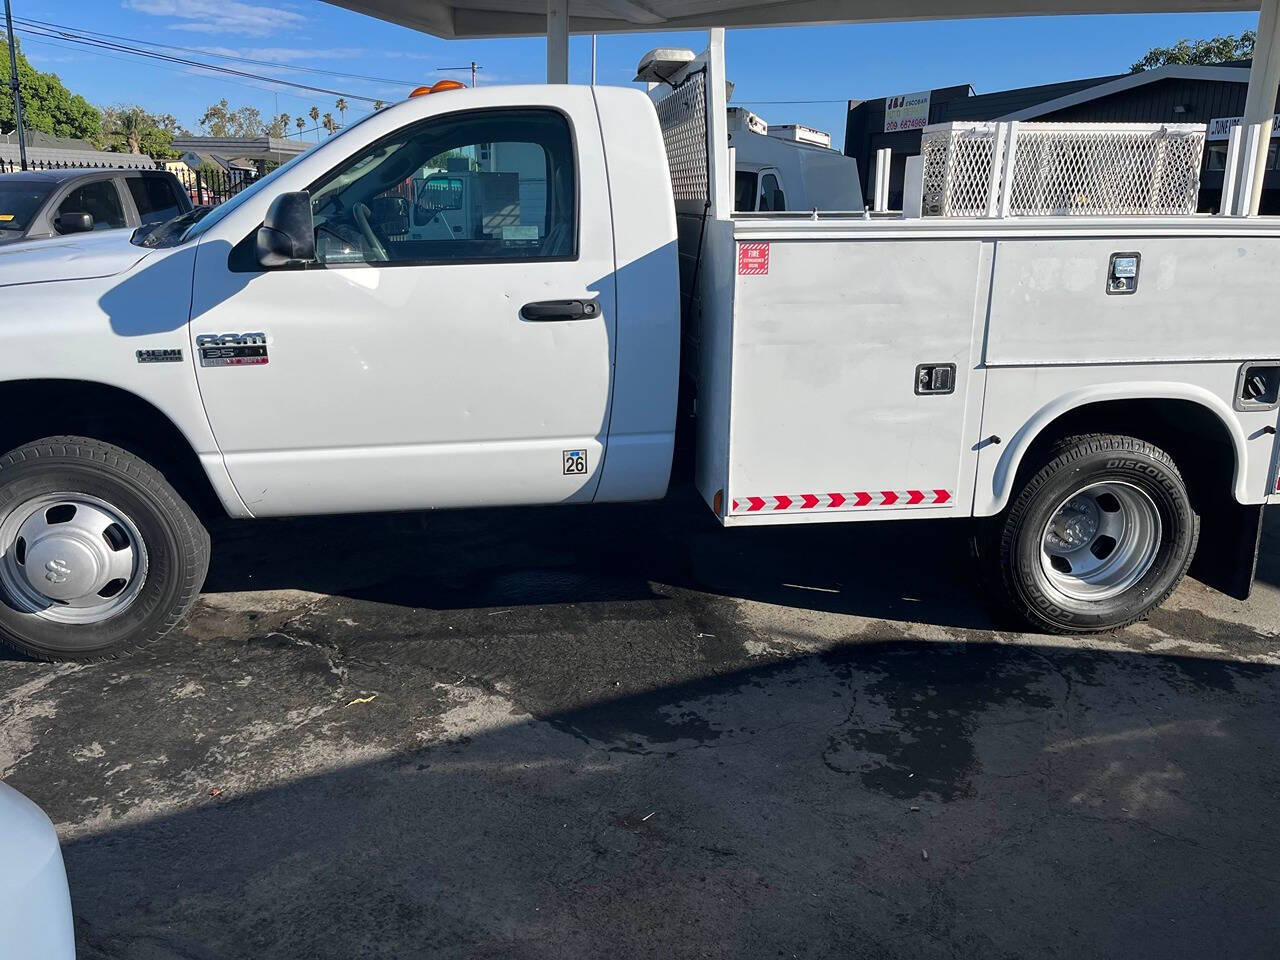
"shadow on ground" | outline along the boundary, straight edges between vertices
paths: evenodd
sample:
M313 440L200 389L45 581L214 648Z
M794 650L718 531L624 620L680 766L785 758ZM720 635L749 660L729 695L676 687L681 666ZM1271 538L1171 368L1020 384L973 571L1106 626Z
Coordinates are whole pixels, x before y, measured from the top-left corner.
M248 772L282 781L265 788L229 785L241 771L228 759L220 798L193 791L182 812L107 827L64 844L84 960L93 958L718 957L1265 957L1280 949L1280 843L1271 824L1280 786L1280 670L1184 657L986 644L915 643L864 636L857 644L605 698L582 693L569 684L498 680L465 696L388 640L369 637L326 682L345 691L380 678L377 699L333 710L272 748L278 765L330 743L332 767L292 781L267 765ZM217 737L244 708L228 671L205 679L201 699L155 703L138 731L138 759L213 750L232 756L263 731L238 720L235 738ZM281 652L262 636L235 648L237 666L270 685ZM56 818L74 803L33 791ZM115 710L145 709L124 693Z
M214 564L204 590L214 592L291 588L417 608L452 610L503 606L634 600L652 597L651 583L805 609L961 627L990 627L992 614L981 598L968 543L969 525L962 521L922 521L721 529L692 488L683 487L660 503L473 511L219 523L215 529Z

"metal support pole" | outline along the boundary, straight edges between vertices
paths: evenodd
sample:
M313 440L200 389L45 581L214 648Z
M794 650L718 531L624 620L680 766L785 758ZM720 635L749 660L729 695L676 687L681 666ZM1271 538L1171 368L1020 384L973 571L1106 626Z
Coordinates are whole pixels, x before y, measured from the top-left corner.
M569 19L568 0L547 0L547 83L568 84L569 32Z
M591 86L597 85L597 34L592 34L591 59Z
M1239 187L1239 161L1242 144L1243 127L1237 125L1230 127L1223 178L1223 188L1220 201L1219 216L1236 216L1236 192Z
M1250 72L1248 90L1242 126L1261 124L1262 128L1252 166L1252 178L1242 180L1240 190L1247 215L1254 216L1258 214L1278 92L1280 85L1280 0L1261 0L1257 33Z
M999 216L1004 219L1012 215L1012 193L1017 155L1017 142L1019 126L1018 121L1008 122L1006 133L1005 148L1002 159L1003 166L1000 193Z
M881 148L875 152L875 176L873 200L873 212L886 212L888 208L889 183L891 174L892 152L891 148Z
M995 128L995 141L992 151L990 176L988 183L987 206L985 215L991 219L1001 214L1001 187L1003 183L1003 163L1009 131L1009 123L996 123Z
M1251 187L1260 172L1259 167L1264 164L1268 142L1261 134L1270 125L1252 124L1242 128L1243 146L1240 152L1240 187L1236 197L1237 215L1245 217L1255 215L1251 211L1252 196ZM1261 153L1263 164L1258 160Z
M709 33L707 87L706 91L707 107L706 117L707 135L711 147L709 151L708 184L711 204L710 215L714 220L727 220L732 217L734 204L733 173L729 165L728 149L726 72L725 67L725 28L710 28Z
M13 28L10 0L5 0L5 13L10 65L10 86L14 107L16 131L18 137L21 167L22 171L27 171L27 160L21 95L16 54L16 41Z

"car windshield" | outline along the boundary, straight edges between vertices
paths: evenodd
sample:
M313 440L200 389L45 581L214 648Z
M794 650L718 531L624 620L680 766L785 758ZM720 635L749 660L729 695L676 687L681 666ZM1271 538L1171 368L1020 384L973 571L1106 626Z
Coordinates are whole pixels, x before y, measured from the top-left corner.
M0 230L21 232L27 229L32 219L41 207L54 188L54 184L35 180L10 180L6 178L0 178Z
M308 155L309 151L297 155L284 164L240 192L230 199L217 206L206 216L190 227L178 242L185 242L195 238L218 223L241 205L271 186L277 179L304 157ZM366 121L379 114L372 112L341 131L325 142L329 143L348 134Z

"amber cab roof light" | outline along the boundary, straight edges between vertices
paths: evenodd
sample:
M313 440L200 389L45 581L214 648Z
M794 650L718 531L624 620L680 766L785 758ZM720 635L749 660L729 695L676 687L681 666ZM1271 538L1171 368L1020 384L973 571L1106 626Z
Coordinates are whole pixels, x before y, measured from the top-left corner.
M460 81L449 79L445 79L436 82L435 84L428 86L424 85L416 88L410 93L410 98L453 90L462 89L466 89L466 84Z

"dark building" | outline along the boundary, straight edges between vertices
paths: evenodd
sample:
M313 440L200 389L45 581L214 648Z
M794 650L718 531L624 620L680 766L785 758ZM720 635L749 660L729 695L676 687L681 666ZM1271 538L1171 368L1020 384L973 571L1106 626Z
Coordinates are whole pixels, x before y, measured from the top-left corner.
M1210 126L1201 178L1200 210L1216 211L1221 196L1228 124L1211 121L1237 118L1244 113L1249 67L1248 61L1219 66L1168 66L1141 73L1099 77L976 95L968 85L939 88L931 91L849 103L844 153L857 159L865 196L871 196L875 151L886 147L893 150L890 184L890 207L900 207L906 157L920 153L920 128L928 124L956 121L992 121L1202 123ZM1277 139L1272 140L1264 183L1262 213L1280 213L1280 175L1277 171Z

